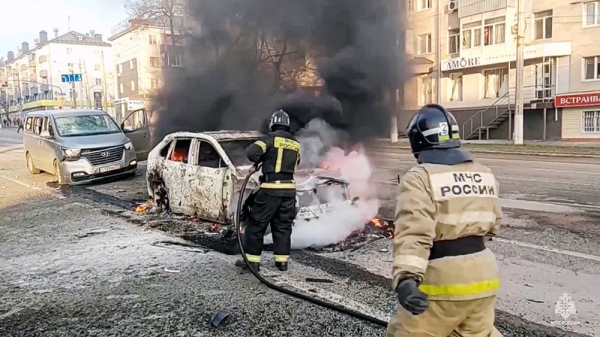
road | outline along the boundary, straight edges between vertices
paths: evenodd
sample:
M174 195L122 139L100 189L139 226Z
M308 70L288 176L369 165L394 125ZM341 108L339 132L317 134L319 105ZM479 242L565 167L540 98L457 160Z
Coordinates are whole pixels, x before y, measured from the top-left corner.
M182 241L175 234L197 230L202 224L180 217L137 214L131 211L137 202L145 200L143 166L135 179L112 182L81 188L56 189L51 185L52 177L45 174L30 176L25 168L22 149L15 148L16 143L3 140L0 146L0 254L0 336L348 336L385 336L382 328L291 298L260 285L251 275L241 274L232 265L236 258L208 249L165 249L151 244L166 241ZM584 159L557 162L552 159L478 155L478 159L491 167L500 179L505 218L500 238L489 244L500 260L503 284L498 300L497 325L505 336L596 336L600 334L600 295L595 291L600 283L600 216L592 193L600 182L600 162ZM332 253L295 252L290 271L284 275L265 265L264 272L267 277L289 288L306 292L384 319L396 309L396 300L389 289L391 264L390 241L385 239L356 250ZM395 189L391 181L415 162L411 155L398 152L377 155L379 189L388 213ZM565 293L573 299L577 313L564 318L555 314L556 301ZM232 314L220 327L209 326L210 316L219 310L226 310ZM330 279L333 283L310 283L306 277ZM0 130L0 139L16 137L9 136Z

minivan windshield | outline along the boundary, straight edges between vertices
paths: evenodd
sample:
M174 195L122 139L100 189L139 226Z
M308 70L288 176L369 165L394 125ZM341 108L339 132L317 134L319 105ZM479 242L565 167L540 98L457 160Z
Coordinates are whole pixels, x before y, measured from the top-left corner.
M97 115L83 115L77 116L59 117L55 119L57 131L60 136L65 137L85 136L96 135L120 133L120 129L111 117L107 115Z

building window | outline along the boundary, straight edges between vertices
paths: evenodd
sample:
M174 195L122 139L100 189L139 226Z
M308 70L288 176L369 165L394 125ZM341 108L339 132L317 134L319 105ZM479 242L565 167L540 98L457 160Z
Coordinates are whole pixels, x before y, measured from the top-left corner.
M155 89L158 88L158 80L155 78L151 78L151 89Z
M584 58L584 79L587 80L600 80L600 65L599 67L600 58L599 56L596 56L592 57L588 57Z
M124 88L123 83L120 83L119 86L119 91L120 93L124 93L125 91L125 86Z
M158 44L157 37L156 35L149 35L149 44L152 45L156 45Z
M117 70L117 74L121 74L123 71L122 64L118 64L117 67L116 72Z
M490 19L484 21L484 34L483 38L485 46L497 44L501 44L505 42L506 27L505 24L505 17L498 17Z
M600 133L600 111L583 111L582 114L582 126L583 124L582 132L585 133Z
M67 55L72 55L73 51L72 48L67 48L66 51Z
M160 67L160 61L158 57L150 57L150 62L151 66L156 68Z
M102 79L98 78L96 78L95 81L95 85L102 85Z
M174 67L182 67L182 55L180 54L176 54L174 58L171 59L171 65Z
M421 35L418 37L419 49L419 54L424 54L431 53L432 51L432 35L430 34L424 34L426 35Z
M100 64L96 64L95 66L94 64L94 70L97 71L101 71L101 66Z
M130 69L134 69L134 62L135 61L131 60L129 62L129 67Z
M459 44L460 38L460 32L459 28L454 30L450 30L449 32L448 49L449 47L448 53L451 54L455 54L459 53L460 49L460 42Z
M552 38L552 29L553 19L552 17L553 13L551 9L547 11L541 12L534 14L534 25L535 39L538 40L544 39L548 39Z
M595 1L593 2L588 2L583 4L583 17L582 19L583 27L591 27L595 26L600 25L600 17L599 13L600 5L600 1Z
M449 92L448 102L449 101L462 101L463 99L463 75L459 73L460 74L450 74L451 86Z
M134 82L133 79L130 83L130 87L132 92L135 92L136 88L135 80Z
M472 23L466 24L462 26L462 46L465 50L473 47L477 47L481 46L482 35L481 34L481 22L476 22Z
M427 76L426 76L419 78L419 82L420 90L421 93L419 105L431 104L433 99L432 94L432 88L431 77Z
M484 98L499 98L505 95L508 91L508 69L504 68L498 68L500 69L485 70L483 74L484 74Z
M432 7L432 0L417 0L417 11L421 11L431 9Z

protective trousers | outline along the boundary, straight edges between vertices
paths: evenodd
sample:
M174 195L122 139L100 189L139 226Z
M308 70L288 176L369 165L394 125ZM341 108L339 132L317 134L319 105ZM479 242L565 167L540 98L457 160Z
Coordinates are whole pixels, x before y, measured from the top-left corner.
M245 251L249 262L260 262L260 256L263 250L264 236L268 226L270 223L274 246L274 256L275 262L288 262L291 248L291 241L292 225L296 215L296 204L295 191L291 190L286 192L280 191L272 191L261 188L257 193L251 211L247 226L245 230Z
M495 313L494 309L495 305L495 296L478 299L459 301L439 301L441 300L430 301L428 309L422 315L414 315L400 307L396 315L392 317L388 325L387 333L387 337L502 337L502 334L494 327Z

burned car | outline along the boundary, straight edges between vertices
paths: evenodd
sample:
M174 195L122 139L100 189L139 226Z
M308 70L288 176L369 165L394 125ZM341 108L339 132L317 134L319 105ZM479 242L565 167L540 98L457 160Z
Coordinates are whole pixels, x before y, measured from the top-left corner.
M252 163L246 158L245 149L261 137L261 133L244 131L217 131L200 133L190 132L180 132L167 135L148 155L147 182L148 193L155 203L175 213L183 214L223 224L232 224L240 195L241 184L252 167ZM317 169L313 170L299 170L296 175L298 219L307 220L318 218L329 211L339 203L351 204L355 202L349 194L348 184L335 173ZM259 174L255 174L249 182L244 199L259 186Z

